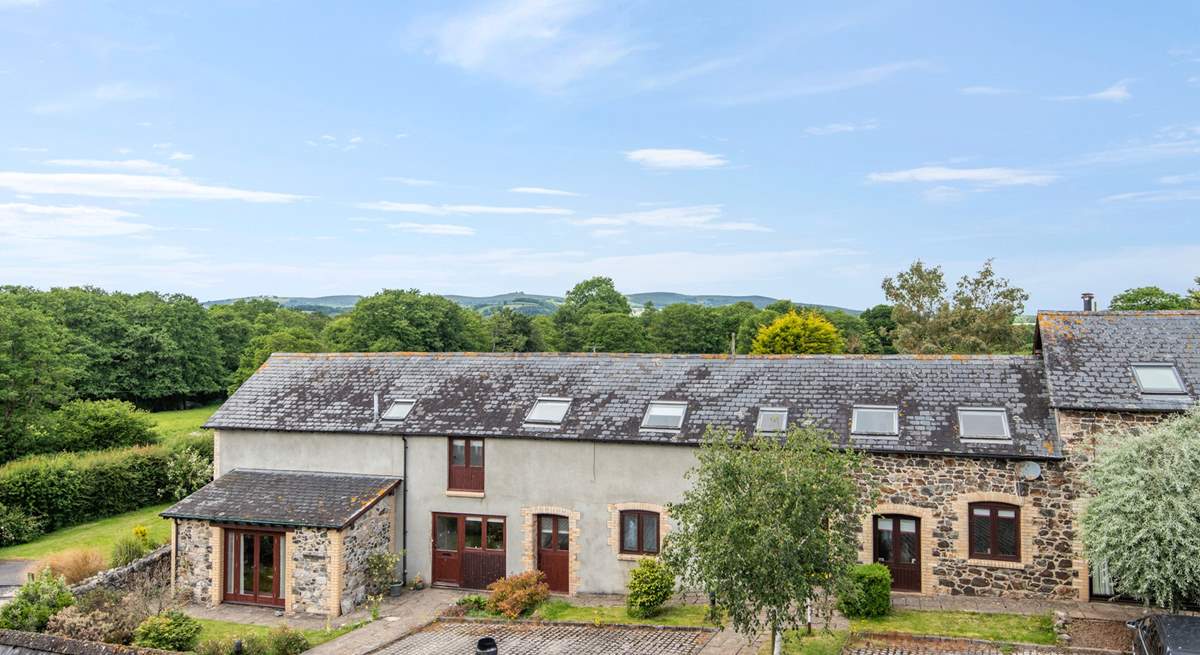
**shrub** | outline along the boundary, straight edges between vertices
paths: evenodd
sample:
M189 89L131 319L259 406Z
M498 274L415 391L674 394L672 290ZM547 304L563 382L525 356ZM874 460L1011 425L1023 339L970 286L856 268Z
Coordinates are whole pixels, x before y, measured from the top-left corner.
M258 634L252 634L244 637L229 637L218 639L211 639L200 643L195 649L196 655L235 655L235 641L240 640L242 644L242 655L273 655L269 648L268 639Z
M42 520L29 515L19 509L0 504L0 546L23 543L42 535Z
M885 616L891 611L891 588L892 580L890 572L886 566L877 563L856 565L851 573L851 582L849 591L838 600L838 610L848 618L865 618Z
M41 567L49 568L54 574L63 576L68 584L75 584L107 568L104 555L100 550L93 548L75 548L52 554L45 558L41 563Z
M122 537L114 544L111 555L110 563L113 568L117 567L124 566L140 559L148 554L150 549L145 542L132 535L127 535Z
M35 577L21 586L13 600L0 610L0 628L4 628L29 632L40 632L44 630L50 618L59 611L73 604L74 598L64 579L47 569L42 569Z
M631 617L645 618L655 615L670 598L674 590L675 576L669 567L657 558L642 558L631 573L628 584L628 594L626 599L627 611Z
M311 648L308 639L301 633L286 626L280 626L270 631L267 638L270 655L297 655Z
M84 640L120 644L128 644L132 641L134 630L147 616L136 603L129 602L126 596L108 589L96 589L81 596L74 605L57 612L48 622L46 632Z
M459 607L463 607L468 611L472 611L481 612L487 609L488 598L478 594L471 594L460 598L456 603Z
M171 452L175 453L187 450L193 450L200 454L203 458L209 461L213 460L214 444L214 440L212 434L206 431L172 437L167 446Z
M493 593L487 603L487 610L497 612L514 619L529 611L549 598L549 588L544 579L544 572L533 570L499 579L489 585L487 589Z
M133 645L177 651L189 651L194 648L202 628L199 622L177 610L171 610L144 620L134 631Z
M139 409L130 402L118 400L103 400L93 401L77 400L69 402L47 416L31 437L26 452L36 453L88 451L151 444L157 441L153 421L148 412Z
M207 459L200 452L191 448L184 449L172 451L168 464L166 474L166 485L162 492L163 497L173 500L179 500L189 495L213 480L213 463L210 455Z
M368 556L366 563L366 569L365 573L367 582L368 594L374 596L387 592L390 585L396 578L396 568L401 559L400 554L383 551L378 551Z

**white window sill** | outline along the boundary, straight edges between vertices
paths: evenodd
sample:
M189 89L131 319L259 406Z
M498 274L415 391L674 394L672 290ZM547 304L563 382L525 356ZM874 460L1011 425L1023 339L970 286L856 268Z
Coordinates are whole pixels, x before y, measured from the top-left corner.
M485 492L479 491L445 490L445 496L450 497L473 498L485 498Z

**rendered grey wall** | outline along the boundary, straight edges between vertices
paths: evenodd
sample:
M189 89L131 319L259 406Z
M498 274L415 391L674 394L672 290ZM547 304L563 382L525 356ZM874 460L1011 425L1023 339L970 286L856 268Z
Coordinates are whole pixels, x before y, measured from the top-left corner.
M216 472L218 476L238 468L336 472L403 477L403 441L400 437L335 433L302 433L240 430L218 430L217 435Z
M623 593L633 562L620 560L610 544L609 504L636 502L662 505L680 500L686 487L685 473L697 463L695 447L648 444L625 444L496 438L485 440L485 495L482 499L447 496L447 439L435 437L409 437L408 576L419 574L426 581L431 580L432 512L441 512L505 516L507 520L506 551L507 574L524 571L523 554L522 508L540 505L556 506L579 513L579 593Z

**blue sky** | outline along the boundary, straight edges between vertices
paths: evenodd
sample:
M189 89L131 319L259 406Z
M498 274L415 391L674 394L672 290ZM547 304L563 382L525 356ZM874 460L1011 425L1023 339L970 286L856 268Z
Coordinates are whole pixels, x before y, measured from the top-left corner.
M256 294L307 295L370 293L385 287L480 295L510 291L560 293L589 275L611 275L622 290L760 294L860 308L881 302L880 280L920 257L957 277L992 256L998 272L1031 292L1030 308L1077 308L1079 291L1094 291L1102 301L1126 287L1153 284L1181 292L1200 271L1200 9L1195 3L964 3L882 2L830 9L828 3L564 2L519 0L478 4L239 2L76 3L59 0L0 0L0 282L39 286L90 284L112 289L182 291L204 299Z

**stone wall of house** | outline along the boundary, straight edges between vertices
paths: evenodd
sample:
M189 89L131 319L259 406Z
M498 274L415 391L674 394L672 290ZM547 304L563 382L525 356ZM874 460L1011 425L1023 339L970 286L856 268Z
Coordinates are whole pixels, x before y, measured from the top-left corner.
M374 553L391 551L393 523L393 495L390 494L378 502L361 516L350 526L342 531L342 568L341 613L346 614L367 600L368 591L367 576L367 559Z
M212 531L208 522L196 520L178 519L176 523L175 552L175 592L197 603L210 604L212 600L213 588L213 556Z
M321 528L306 528L300 527L291 532L290 549L287 560L291 567L289 575L291 600L290 607L292 612L319 614L328 614L331 602L329 592L330 586L329 565L334 531Z

